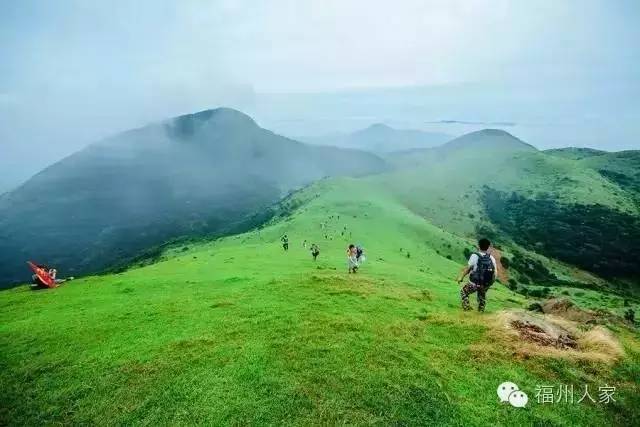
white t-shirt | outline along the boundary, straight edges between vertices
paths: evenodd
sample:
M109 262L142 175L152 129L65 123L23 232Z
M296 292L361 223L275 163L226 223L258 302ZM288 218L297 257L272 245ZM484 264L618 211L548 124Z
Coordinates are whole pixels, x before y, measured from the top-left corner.
M468 266L472 268L471 272L475 272L477 269L477 265L479 258L477 254L473 253L470 257L468 261ZM497 264L495 258L491 255L489 255L494 267L494 272L495 276L493 277L497 277L498 273L498 269ZM478 252L482 255L486 255L486 252L479 251L481 252Z

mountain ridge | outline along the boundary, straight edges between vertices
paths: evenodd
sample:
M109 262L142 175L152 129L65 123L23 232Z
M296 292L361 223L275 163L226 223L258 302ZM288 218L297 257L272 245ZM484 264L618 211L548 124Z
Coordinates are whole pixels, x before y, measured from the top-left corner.
M15 190L0 196L0 269L4 281L14 283L23 280L28 274L23 265L29 259L61 266L72 274L84 274L121 263L145 249L179 236L198 235L222 235L243 230L268 217L268 208L290 191L328 176L360 176L385 170L386 162L372 153L329 147L313 146L289 139L262 128L247 115L231 108L205 110L157 122L98 141L44 169ZM259 211L264 211L263 216L251 217Z
M536 147L528 143L508 132L501 129L488 128L471 132L458 137L438 147L440 149L454 149L463 148L469 145L481 144L491 142L494 147L497 143L503 148L508 148L530 150L539 151Z

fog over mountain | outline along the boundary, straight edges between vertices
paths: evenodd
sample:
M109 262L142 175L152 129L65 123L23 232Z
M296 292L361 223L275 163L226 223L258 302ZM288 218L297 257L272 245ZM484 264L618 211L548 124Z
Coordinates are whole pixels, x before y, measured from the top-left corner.
M253 227L270 218L270 207L290 191L327 176L358 176L385 170L385 163L373 154L330 147L311 146L282 137L260 127L247 115L232 109L221 108L182 116L122 133L91 145L43 170L17 189L0 197L0 286L24 279L25 259L46 260L73 274L87 273L123 264L142 251L180 236L219 236Z
M187 1L88 2L27 0L0 4L0 193L14 187L45 167L99 139L164 118L227 105L247 112L263 126L284 135L320 136L340 132L350 133L379 122L398 129L412 129L456 135L498 125L477 125L472 123L516 123L508 129L540 148L583 146L609 150L635 149L640 128L640 88L638 72L640 3L633 1L556 1L516 2L505 0L443 1L413 0L372 6L367 1L285 2L218 1L206 3ZM445 120L467 123L431 123Z

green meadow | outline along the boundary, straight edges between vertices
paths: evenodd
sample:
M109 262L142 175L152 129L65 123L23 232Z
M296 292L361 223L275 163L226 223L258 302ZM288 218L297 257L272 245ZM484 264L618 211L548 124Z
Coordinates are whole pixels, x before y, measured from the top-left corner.
M453 202L464 205L454 179L448 193L433 194L424 189L408 203L411 182L420 187L425 181L376 177L323 180L292 196L293 211L243 235L174 245L154 263L130 268L122 273L80 278L55 289L35 292L24 286L0 292L0 424L182 425L186 424L275 425L640 425L640 342L637 330L615 319L607 322L625 354L611 360L526 350L500 328L501 312L524 310L533 300L497 282L488 293L487 313L462 312L456 276L464 262L464 249L473 250L472 223L468 213L450 210ZM550 385L588 386L596 402L541 404L535 398L537 386ZM516 382L530 397L526 409L499 403L495 389L504 381ZM554 288L552 294L569 298L584 308L604 293L597 289ZM367 258L357 275L347 274L345 249L350 242L363 244ZM615 402L598 402L598 386L615 386ZM618 310L623 298L615 295L603 299L600 307ZM439 202L447 212L419 210L420 204L430 199ZM321 253L316 263L302 243L318 243ZM289 252L283 251L279 238L286 233L290 240ZM553 271L575 271L554 260ZM584 179L599 180L585 171Z

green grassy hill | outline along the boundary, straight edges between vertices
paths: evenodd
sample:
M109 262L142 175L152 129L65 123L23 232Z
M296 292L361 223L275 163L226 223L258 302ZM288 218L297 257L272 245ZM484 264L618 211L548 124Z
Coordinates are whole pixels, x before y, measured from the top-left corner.
M245 231L263 220L259 214L290 191L327 176L357 176L385 170L385 162L373 154L352 150L308 145L282 137L260 127L246 114L227 108L218 108L178 117L119 134L90 146L41 171L16 190L0 196L0 288L24 280L24 262L29 259L54 265L74 275L94 273L119 264L127 264L140 252L171 239L187 236L222 236Z
M587 158L594 156L598 156L607 153L604 151L590 148L578 147L569 147L565 148L562 148L545 150L545 153L558 157L566 158L576 160Z
M541 259L556 275L573 282L599 282L596 278L585 276L584 270L609 279L605 284L638 293L637 279L640 275L636 262L626 254L640 252L640 214L637 151L613 153L578 159L542 152L503 131L486 130L466 135L435 149L417 151L391 156L390 160L396 167L396 172L369 178L380 186L395 194L399 202L436 225L463 237L472 238L480 234L492 236L510 251L536 258L542 255L547 259Z
M554 289L553 294L566 292L580 308L603 307L612 313L596 321L612 330L624 355L587 343L578 351L553 350L525 343L508 333L502 320L506 313L526 307L532 301L498 283L490 290L486 314L459 310L459 285L453 281L462 264L464 250L472 249L473 219L469 215L469 202L482 217L480 196L460 190L475 182L472 166L447 180L434 163L429 170L432 183L416 170L358 179L343 178L320 181L284 202L291 215L278 217L262 229L213 241L173 247L155 263L118 274L82 278L51 291L31 292L25 286L0 292L0 424L182 424L287 425L332 424L431 425L634 425L640 424L640 342L637 330L624 326L617 317L625 303L623 297L594 290ZM597 403L537 404L536 386L563 384L589 388ZM516 382L529 396L529 407L521 409L498 403L496 387L505 380ZM349 241L363 244L368 258L357 275L347 275L344 251ZM509 188L522 184L535 193L544 179L535 177L506 183L493 176L491 183ZM581 171L573 179L586 181L603 193L611 184L592 173ZM597 389L603 385L616 386L615 402L598 404ZM526 150L513 155L531 158L540 168L555 164L539 153ZM315 264L302 241L319 243L321 255ZM632 209L625 200L606 194L607 204ZM290 249L286 254L278 243L284 232L290 236ZM598 330L594 324L580 324L585 331ZM577 189L562 196L569 199L582 193ZM638 303L630 298L631 307L638 309ZM571 190L560 181L557 188ZM506 252L520 246L508 244Z

